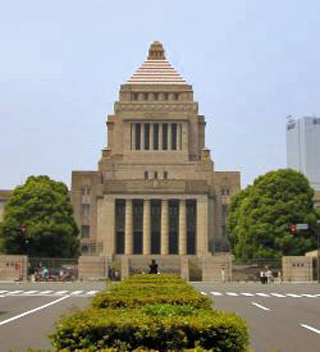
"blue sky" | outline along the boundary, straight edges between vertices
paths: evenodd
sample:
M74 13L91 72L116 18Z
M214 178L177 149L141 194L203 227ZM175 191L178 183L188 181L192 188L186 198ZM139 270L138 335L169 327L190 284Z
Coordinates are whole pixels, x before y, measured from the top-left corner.
M190 1L170 0L155 1L61 0L49 1L1 0L0 5L0 171L0 189L13 188L31 174L45 174L70 185L72 170L95 170L102 149L106 143L105 119L118 97L119 87L145 60L150 43L154 40L162 41L167 57L173 65L193 86L196 99L207 121L206 144L211 150L216 170L241 170L243 187L256 177L267 171L286 166L285 122L287 116L320 115L320 1L277 0Z

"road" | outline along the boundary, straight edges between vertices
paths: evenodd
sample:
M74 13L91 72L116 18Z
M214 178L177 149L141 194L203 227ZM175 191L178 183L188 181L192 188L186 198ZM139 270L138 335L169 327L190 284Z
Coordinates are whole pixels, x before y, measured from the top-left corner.
M12 349L16 352L24 352L29 348L48 348L52 347L47 337L49 333L54 332L54 325L61 315L88 306L93 295L105 287L103 282L91 282L89 283L32 283L10 284L0 284L0 352L7 352Z
M320 352L320 285L316 284L273 284L265 285L249 283L243 284L232 283L228 284L198 283L192 283L203 294L213 298L215 309L238 313L248 324L251 342L251 346L255 352Z

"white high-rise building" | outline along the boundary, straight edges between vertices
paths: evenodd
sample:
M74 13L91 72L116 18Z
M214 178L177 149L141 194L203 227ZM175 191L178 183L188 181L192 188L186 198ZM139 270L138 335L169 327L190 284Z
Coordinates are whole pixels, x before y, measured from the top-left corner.
M289 116L287 124L287 167L302 172L308 179L314 189L320 191L320 117L304 117L297 119L290 117Z

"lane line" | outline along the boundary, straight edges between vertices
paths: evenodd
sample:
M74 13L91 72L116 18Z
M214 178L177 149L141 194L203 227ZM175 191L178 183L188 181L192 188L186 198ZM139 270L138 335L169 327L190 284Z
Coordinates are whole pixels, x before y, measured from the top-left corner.
M271 293L271 295L279 298L283 298L288 297L282 294L276 293L275 293Z
M1 290L0 293L1 294L9 292L8 290Z
M216 291L212 291L211 294L215 296L222 296L222 293Z
M301 326L320 335L320 330L317 329L310 326L304 324L300 324L300 326Z
M229 296L234 296L232 297L238 296L238 294L233 292L227 292L225 293Z
M21 290L15 290L17 291L12 291L7 294L16 294L24 292Z
M65 296L46 304L33 309L10 318L3 321L0 321L0 326L4 325L10 322L14 321L23 317L30 314L34 313L38 311L46 308L52 305L59 303L59 302L68 298L69 298L69 296Z
M74 291L69 294L71 295L78 295L82 293L84 291L82 290L77 290L79 291Z
M256 293L257 296L266 297L270 297L270 295L265 293Z
M317 295L313 294L302 294L303 297L313 298L317 298Z
M255 295L251 293L239 293L242 295L247 297L251 297Z
M91 291L87 292L86 295L94 295L100 291L94 290Z
M44 294L49 294L55 292L52 290L47 290L45 291L40 291L39 295Z
M287 293L286 295L289 297L295 298L299 298L303 297L300 295Z
M23 294L34 294L40 291L36 290L31 290L29 291L24 291Z
M201 293L202 295L206 295L208 294L202 291Z
M270 311L270 309L255 302L251 302L251 303L261 309L265 310L266 311Z
M70 291L66 290L62 290L64 291L59 291L55 292L55 295L59 295L68 293Z

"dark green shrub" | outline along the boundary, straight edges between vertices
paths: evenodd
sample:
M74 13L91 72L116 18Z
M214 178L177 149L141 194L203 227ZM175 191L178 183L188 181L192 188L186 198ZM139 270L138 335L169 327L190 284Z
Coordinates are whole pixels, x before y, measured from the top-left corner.
M216 352L245 352L248 345L248 332L244 321L235 314L229 314L222 312L210 310L200 310L195 314L187 316L160 316L162 317L144 315L141 309L108 309L100 310L92 308L62 319L55 334L50 337L54 346L59 349L68 348L71 352L83 348L91 348L93 352L103 348L125 348L130 351L137 348L154 349L161 351L172 349L194 348L197 344L206 349L212 349Z
M148 305L144 306L141 310L142 315L151 316L163 317L170 316L182 316L195 315L198 313L198 309L193 306L187 305L178 305L166 304L156 303L158 304Z

